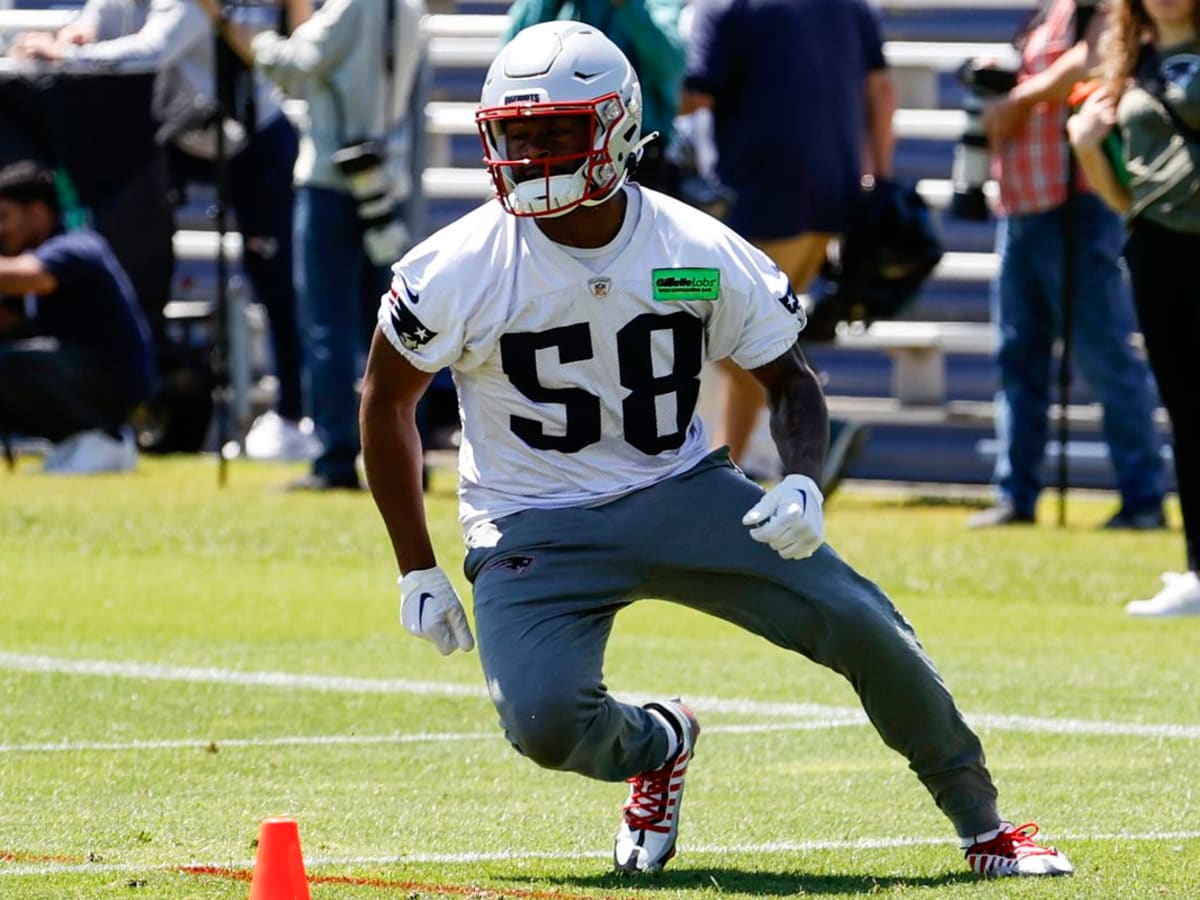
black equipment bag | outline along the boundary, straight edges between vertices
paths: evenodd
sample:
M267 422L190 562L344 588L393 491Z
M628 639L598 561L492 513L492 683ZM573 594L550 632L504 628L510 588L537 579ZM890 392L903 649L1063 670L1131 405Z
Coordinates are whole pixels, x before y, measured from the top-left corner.
M889 180L878 179L865 185L845 233L811 289L805 340L814 342L833 341L838 322L870 322L897 317L915 302L922 285L943 256L943 245L926 203L913 186L905 186Z

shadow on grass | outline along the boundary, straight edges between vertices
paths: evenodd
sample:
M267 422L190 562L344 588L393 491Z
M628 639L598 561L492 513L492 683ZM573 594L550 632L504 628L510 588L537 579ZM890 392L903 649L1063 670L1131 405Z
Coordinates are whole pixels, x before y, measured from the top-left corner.
M881 498L874 502L881 508L888 509L936 508L957 508L966 511L972 511L989 507L995 504L996 500L994 496L981 494L977 496L957 495L952 494L944 495L914 493L910 495Z
M876 876L867 874L819 875L796 871L770 872L718 867L672 868L658 875L634 878L617 876L611 872L577 876L547 877L548 882L579 889L606 890L626 896L642 892L656 891L716 890L720 893L759 896L777 896L872 893L891 888L928 888L978 881L978 877L967 871L948 872L926 877Z

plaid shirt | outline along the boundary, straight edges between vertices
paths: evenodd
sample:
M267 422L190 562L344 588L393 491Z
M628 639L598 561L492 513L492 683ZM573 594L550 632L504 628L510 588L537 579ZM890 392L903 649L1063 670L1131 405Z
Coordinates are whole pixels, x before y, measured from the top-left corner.
M991 170L1000 187L1000 209L1006 215L1030 214L1055 208L1065 203L1069 147L1065 132L1067 106L1063 103L1041 102L1033 107L1027 120L1016 133L996 144ZM1050 6L1044 19L1029 32L1022 47L1019 80L1043 72L1074 45L1074 22L1075 0L1050 0ZM1091 189L1081 176L1076 184L1081 191Z

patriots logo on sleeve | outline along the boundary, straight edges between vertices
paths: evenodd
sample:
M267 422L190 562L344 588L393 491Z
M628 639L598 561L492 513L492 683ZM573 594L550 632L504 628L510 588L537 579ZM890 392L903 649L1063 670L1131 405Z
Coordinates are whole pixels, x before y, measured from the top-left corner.
M796 316L801 315L802 309L800 302L793 291L789 287L788 291L777 299L782 304L789 314Z
M777 299L789 314L793 316L798 322L799 328L803 329L808 324L807 313L803 305L789 284L787 291Z
M389 292L388 298L390 321L399 339L406 349L415 351L436 337L437 333L425 326L400 298L394 286ZM417 297L404 284L405 292L415 304Z

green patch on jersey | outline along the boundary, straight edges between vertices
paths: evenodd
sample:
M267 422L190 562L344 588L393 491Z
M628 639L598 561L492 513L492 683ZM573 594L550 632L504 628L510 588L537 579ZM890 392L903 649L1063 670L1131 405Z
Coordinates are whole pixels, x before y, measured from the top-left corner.
M720 293L720 270L716 268L655 268L652 273L653 297L654 301L716 301Z

